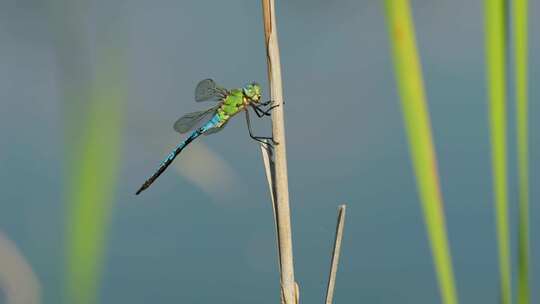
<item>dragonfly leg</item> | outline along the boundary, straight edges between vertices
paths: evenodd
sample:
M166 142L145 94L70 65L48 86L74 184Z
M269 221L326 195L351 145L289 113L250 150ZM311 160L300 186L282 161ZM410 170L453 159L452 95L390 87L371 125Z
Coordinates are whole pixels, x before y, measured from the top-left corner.
M258 103L260 104L258 105L266 106L272 103L276 103L275 102L274 100L269 100L267 101ZM284 99L282 103L285 104L285 103Z
M259 105L266 106L274 102L273 100L269 100L267 101L258 103L261 104Z
M268 116L272 115L271 114L270 111L275 108L279 106L279 103L278 105L274 105L265 110L263 110L263 113Z
M277 145L279 143L275 141L273 137L269 137L257 136L253 135L249 114L248 110L245 111L247 125L248 127L249 134L251 138L263 144L269 145L269 143L263 140L269 140L271 141L273 145Z
M259 118L265 116L271 116L271 110L279 106L280 105L274 105L270 107L267 109L262 109L257 105L252 105L255 112Z
M263 111L258 108L254 106L253 105L253 109L256 115L260 118L266 115L263 114L265 113L260 113L263 112Z
M271 137L263 137L251 136L251 138L262 144L271 146L273 145L277 145L278 143ZM271 143L270 143L264 140L266 139L271 141Z

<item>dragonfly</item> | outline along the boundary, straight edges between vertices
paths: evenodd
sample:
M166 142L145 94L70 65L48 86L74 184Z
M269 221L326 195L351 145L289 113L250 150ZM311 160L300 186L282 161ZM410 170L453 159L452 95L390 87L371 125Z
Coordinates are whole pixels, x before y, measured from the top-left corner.
M199 82L195 89L195 102L213 101L218 103L208 109L186 114L178 119L174 124L173 129L181 134L187 133L191 131L190 135L178 144L162 161L153 175L148 178L137 191L135 195L138 195L152 185L157 178L167 169L182 150L197 138L202 135L208 135L216 133L222 130L231 118L241 112L244 112L250 137L259 142L266 145L278 144L272 137L256 136L253 133L249 113L250 107L259 118L271 115L271 110L276 107L271 100L263 102L261 102L262 88L257 82L251 82L243 87L229 90L216 84L215 80L209 79L204 79Z

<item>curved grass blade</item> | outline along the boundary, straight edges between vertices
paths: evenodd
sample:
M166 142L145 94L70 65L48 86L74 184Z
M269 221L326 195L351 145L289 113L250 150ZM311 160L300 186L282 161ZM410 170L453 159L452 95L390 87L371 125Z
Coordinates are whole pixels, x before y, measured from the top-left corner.
M69 185L67 201L68 222L67 231L67 267L66 272L67 303L92 304L99 303L99 294L101 277L103 269L106 239L114 197L116 191L122 143L121 135L122 131L123 111L122 106L125 99L125 92L121 86L110 86L111 82L115 84L121 83L120 68L117 58L108 58L115 63L104 64L99 68L96 78L96 84L91 88L88 96L84 97L88 105L87 116L79 126L70 126L81 131L79 139L69 151L71 160L69 166Z
M417 53L413 21L411 15L409 2L405 0L385 0L385 7L390 39L393 55L396 79L398 84L404 120L409 142L409 146L417 183L418 190L423 208L424 218L429 238L443 304L454 304L458 302L455 286L452 264L444 218L443 201L440 190L436 158L432 138L429 115L424 94L424 88L419 59Z
M506 38L505 27L506 23L505 16L505 0L484 0L485 12L486 56L486 67L489 105L489 115L492 151L493 185L495 202L498 243L501 292L501 304L510 304L512 300L511 289L511 261L507 193L507 175L506 130L507 126L506 119L506 87L505 66L506 52L505 48Z

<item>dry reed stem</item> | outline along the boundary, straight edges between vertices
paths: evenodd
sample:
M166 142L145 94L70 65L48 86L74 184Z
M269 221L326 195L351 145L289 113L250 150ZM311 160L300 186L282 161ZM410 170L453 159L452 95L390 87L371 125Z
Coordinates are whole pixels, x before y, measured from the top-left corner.
M328 281L326 297L325 304L333 304L333 299L334 291L336 276L338 268L344 227L345 221L346 209L346 205L341 205L338 209L338 215L337 222L336 231L333 250L332 255L330 272Z
M281 70L277 31L276 27L275 8L274 0L262 0L265 41L267 53L267 58L268 74L271 100L279 106L274 109L272 117L272 125L273 135L278 144L274 146L274 160L275 164L274 179L277 224L281 275L281 285L283 297L286 304L290 304L295 303L297 297L294 276L293 256L289 200L285 135L283 105Z
M274 182L275 178L274 174L275 170L275 164L273 158L273 153L272 148L268 147L269 140L264 140L268 145L260 144L264 165L271 199L274 218L276 238L276 242L278 254L278 258L280 258L279 251L279 243L278 224L276 214L277 207L275 199L275 184ZM281 262L278 260L280 270L281 272Z

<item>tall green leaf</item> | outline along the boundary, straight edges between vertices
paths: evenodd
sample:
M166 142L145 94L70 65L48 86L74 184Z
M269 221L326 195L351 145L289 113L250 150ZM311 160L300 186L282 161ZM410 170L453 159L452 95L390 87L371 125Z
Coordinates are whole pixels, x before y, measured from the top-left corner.
M507 173L506 130L507 124L506 99L505 59L506 54L505 45L506 40L505 25L505 0L485 0L485 18L487 81L488 91L492 154L493 184L495 203L499 258L501 293L501 303L506 304L511 304L511 261L507 193Z
M516 111L518 164L519 188L519 217L518 262L519 266L518 271L518 303L523 304L527 304L530 302L529 295L529 215L529 205L528 140L528 109L527 78L528 18L528 0L514 0L512 8L514 54Z
M443 302L449 304L458 303L454 280L451 257L447 236L443 206L443 201L440 190L436 158L432 137L429 114L426 103L421 68L417 52L413 21L411 15L409 3L407 0L385 0L385 4L390 40L392 47L396 79L399 87L402 110L409 142L410 151L416 178L418 190L422 204L425 223L429 238L441 295Z
M121 67L114 56L108 58L109 53L98 67L94 84L90 87L86 110L83 121L79 124L71 127L79 129L80 135L74 148L68 150L70 162L69 175L68 205L67 248L67 303L90 304L98 303L99 285L103 264L107 230L117 182L122 141L122 106L125 99L125 90L122 84Z

